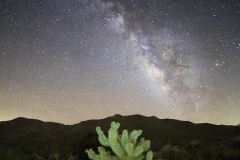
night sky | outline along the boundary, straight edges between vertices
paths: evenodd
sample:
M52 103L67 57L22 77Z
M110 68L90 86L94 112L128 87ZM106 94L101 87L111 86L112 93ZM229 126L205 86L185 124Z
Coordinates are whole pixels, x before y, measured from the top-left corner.
M191 121L195 123L208 123L237 125L240 121L240 0L234 0L83 0L46 0L42 1L28 0L2 0L0 6L0 122L18 117L24 117L70 124L77 123L84 120L104 118L116 114L126 115L139 114L147 116L155 116L161 119L167 118Z

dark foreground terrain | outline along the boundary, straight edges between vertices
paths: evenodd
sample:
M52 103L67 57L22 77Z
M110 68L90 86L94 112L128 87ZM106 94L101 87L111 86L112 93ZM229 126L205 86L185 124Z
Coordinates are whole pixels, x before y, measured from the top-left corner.
M182 121L170 119L159 119L153 116L151 117L147 117L140 115L123 116L119 115L115 115L104 119L84 121L73 125L66 125L50 122L44 122L39 120L23 118L18 118L8 121L0 122L0 159L36 159L37 154L39 159L42 157L49 160L49 155L61 156L61 159L68 159L71 155L76 159L88 159L85 150L91 148L97 151L97 147L100 146L95 128L99 125L106 134L112 121L119 122L121 125L119 131L120 135L123 129L127 129L129 131L141 129L144 133L140 136L151 141L151 149L154 153L154 159L176 160L179 159L198 159L239 160L240 158L240 126L236 126L216 125L204 123L202 124L196 124L186 121Z

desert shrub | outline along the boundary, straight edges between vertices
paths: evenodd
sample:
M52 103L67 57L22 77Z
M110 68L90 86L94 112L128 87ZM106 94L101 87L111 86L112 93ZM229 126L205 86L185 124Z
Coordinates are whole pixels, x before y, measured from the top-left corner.
M191 142L190 141L189 146L190 146L196 149L198 149L202 147L202 144L199 142L201 141L195 140Z
M71 155L68 160L74 160L74 159Z
M225 149L223 153L224 159L229 160L240 160L240 152L237 150L229 148L228 148L226 149Z
M46 160L46 159L36 154L36 153L35 151L32 155L28 156L28 160Z
M74 148L74 152L78 155L79 159L84 160L90 160L90 159L86 153L86 149L91 148L94 150L97 150L98 146L100 146L100 144L98 140L98 135L95 133L90 133L88 134L81 139L81 140L76 143Z
M59 154L60 152L61 157L69 157L73 155L73 151L72 151L71 147L70 147L67 145L61 145L59 149Z
M0 160L25 160L27 159L27 155L26 155L18 148L14 148L10 149L0 149Z
M232 138L233 143L234 141L234 146L236 149L240 149L240 134L237 135Z
M203 160L239 160L240 158L240 153L236 150L230 148L218 146L217 145L215 146L211 146L205 147L200 150L199 149L198 156Z
M49 160L54 160L54 156L51 154L48 159Z
M185 151L182 151L184 150L178 148L177 146L173 146L169 144L164 146L163 147L160 151L160 157L161 159L170 160L185 160L186 155Z

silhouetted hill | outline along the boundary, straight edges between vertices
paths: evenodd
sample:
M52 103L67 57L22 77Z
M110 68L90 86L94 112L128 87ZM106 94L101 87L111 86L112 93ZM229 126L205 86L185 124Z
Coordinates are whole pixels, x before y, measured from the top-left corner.
M35 144L37 145L41 145L45 144L46 140L50 137L54 140L57 140L61 138L63 128L64 128L68 127L62 124L50 122L45 122L38 120L19 117L20 118L12 119L14 120L0 122L0 143L2 147L6 147L30 145L29 147L31 148L30 146Z
M70 126L84 135L84 131L87 133L91 132L95 132L96 125L101 127L103 131L107 132L109 128L112 121L120 122L121 126L120 127L120 134L123 129L127 129L129 131L141 129L143 132L142 136L147 139L151 139L152 145L157 145L158 142L161 142L161 144L165 144L169 142L173 144L174 143L179 145L197 139L201 141L214 142L220 139L226 140L230 138L239 133L240 133L238 128L240 128L236 126L216 125L204 123L202 124L195 124L191 122L186 121L182 121L170 119L159 119L153 116L151 117L147 117L140 115L132 115L128 116L114 115L115 116L108 117L104 119L98 120L94 120L84 121L79 123L72 126Z
M116 115L102 119L96 120L91 120L83 121L77 124L71 125L64 125L59 123L45 122L39 120L23 118L21 117L8 121L0 122L0 143L1 147L10 147L17 146L23 149L26 153L30 153L35 150L43 150L50 146L59 145L67 145L72 147L84 137L90 133L96 133L95 128L99 125L105 133L110 127L111 121L120 122L120 134L124 128L129 131L141 129L143 132L142 137L151 140L151 146L153 147L170 143L174 145L183 145L197 139L203 143L212 143L220 141L225 141L240 133L240 127L238 126L215 125L206 123L200 124L195 124L191 122L168 119L159 119L156 117L147 117L140 115L123 116L116 114Z

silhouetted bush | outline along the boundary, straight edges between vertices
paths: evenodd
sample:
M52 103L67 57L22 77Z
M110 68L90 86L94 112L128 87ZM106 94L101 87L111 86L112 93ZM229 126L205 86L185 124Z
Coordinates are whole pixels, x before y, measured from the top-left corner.
M161 159L170 160L185 160L186 155L185 151L184 151L176 146L173 146L169 144L164 146L163 147L160 151L160 157Z
M25 159L27 160L27 155L22 152L19 148L12 148L10 149L0 149L0 160L25 160Z
M86 152L85 153L86 149L91 148L95 150L97 150L98 146L100 146L100 144L98 140L98 136L97 133L90 133L88 134L82 138L79 142L76 143L74 149L75 147L74 151L76 155L77 154L79 158L79 159L84 160L90 160Z

